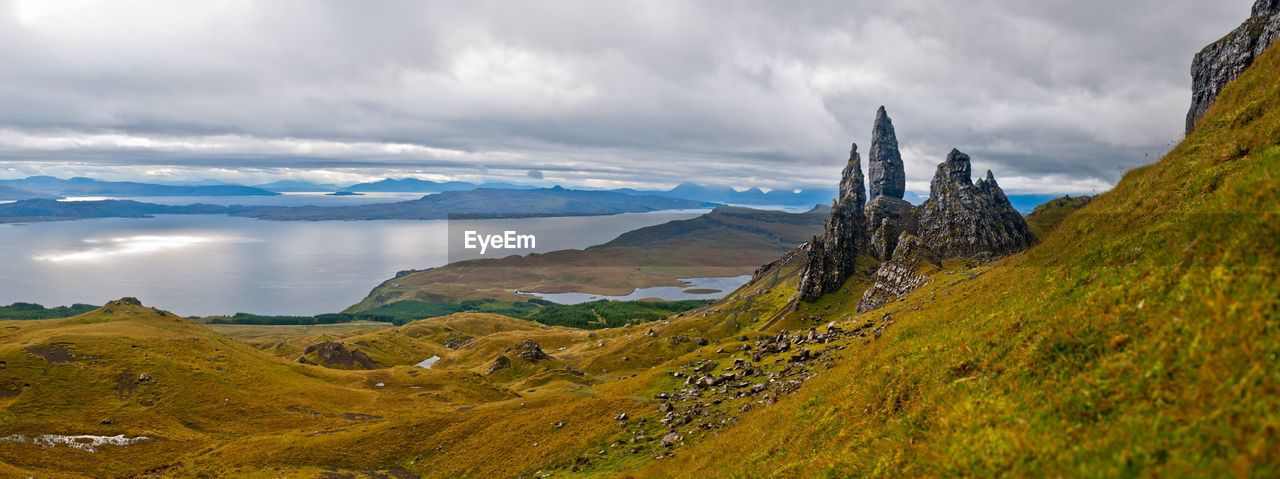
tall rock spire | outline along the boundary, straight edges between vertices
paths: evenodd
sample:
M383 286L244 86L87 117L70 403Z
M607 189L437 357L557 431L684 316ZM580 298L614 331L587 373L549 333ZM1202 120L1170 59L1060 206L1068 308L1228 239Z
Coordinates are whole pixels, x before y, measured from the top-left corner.
M867 253L869 248L869 237L864 210L866 200L861 162L856 143L851 148L850 157L843 171L840 186L840 198L836 200L826 221L824 233L820 236L816 236L809 242L806 260L799 287L799 296L802 300L811 301L838 289L855 271L858 256Z
M874 199L881 196L899 199L903 198L905 190L905 172L894 127L883 105L877 111L873 127L868 163L868 171L870 179L870 198Z
M839 190L840 196L837 202L837 206L846 203L853 205L860 211L865 207L866 201L865 187L860 158L855 142L851 147L850 156L845 167L842 172L842 177Z

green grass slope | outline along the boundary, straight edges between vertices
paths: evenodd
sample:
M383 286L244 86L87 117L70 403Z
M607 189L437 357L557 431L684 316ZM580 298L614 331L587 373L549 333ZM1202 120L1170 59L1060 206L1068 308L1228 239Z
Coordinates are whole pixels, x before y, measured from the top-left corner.
M656 462L642 475L686 477L1011 476L1040 477L1273 477L1280 474L1280 311L1280 205L1280 52L1273 48L1224 91L1197 130L1159 162L1127 173L1117 187L1066 218L1032 250L980 268L958 279L935 278L931 285L873 315L889 314L897 319L880 340L847 351L846 359L790 396L671 459ZM828 315L848 314L857 298L852 297Z
M1055 228L1070 214L1088 204L1092 197L1088 196L1071 197L1069 195L1054 199L1037 206L1025 219L1032 233L1038 238L1044 238L1051 230Z

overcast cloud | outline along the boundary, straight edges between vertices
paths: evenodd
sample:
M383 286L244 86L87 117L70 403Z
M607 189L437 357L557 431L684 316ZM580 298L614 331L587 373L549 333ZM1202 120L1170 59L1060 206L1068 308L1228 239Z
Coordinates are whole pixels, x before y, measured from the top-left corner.
M304 1L218 2L96 2L0 1L0 178L48 174L175 181L214 178L251 183L286 178L342 183L391 176L604 187L669 187L684 181L773 188L834 188L851 140L866 154L875 107L885 105L897 128L907 168L908 190L926 193L934 168L953 146L971 154L979 171L990 168L1010 193L1085 193L1110 187L1123 169L1153 161L1179 139L1190 98L1189 64L1193 54L1246 19L1252 1L1173 0L728 2L653 1L619 2L324 2Z

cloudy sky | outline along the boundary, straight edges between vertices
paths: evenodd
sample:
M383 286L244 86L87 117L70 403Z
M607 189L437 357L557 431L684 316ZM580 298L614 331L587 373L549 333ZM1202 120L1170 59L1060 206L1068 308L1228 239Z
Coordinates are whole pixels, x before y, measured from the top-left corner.
M684 181L770 188L833 188L852 140L866 153L875 108L883 103L894 120L906 163L909 190L926 192L934 167L953 146L972 155L977 171L989 168L1009 193L1085 193L1110 187L1123 169L1153 161L1179 139L1190 96L1189 62L1195 52L1245 20L1251 0L1051 0L732 2L708 1L367 2L267 1L179 2L0 1L0 179L39 174L161 181L213 179L251 183L290 179L345 183L390 176L594 187L669 187Z

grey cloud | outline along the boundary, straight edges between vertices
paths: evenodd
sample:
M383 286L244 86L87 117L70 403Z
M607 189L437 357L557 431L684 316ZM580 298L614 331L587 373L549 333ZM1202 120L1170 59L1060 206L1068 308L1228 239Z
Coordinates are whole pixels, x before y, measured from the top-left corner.
M1054 0L1045 2L928 0L915 2L561 2L265 2L229 4L106 3L75 10L52 2L10 1L0 9L0 128L38 137L118 133L141 137L192 139L230 134L255 139L409 144L448 150L442 153L338 150L313 154L274 151L251 142L210 153L194 149L95 146L43 149L0 141L0 162L107 166L174 165L190 168L326 168L520 179L529 170L553 172L567 184L672 184L688 180L761 187L832 187L850 141L867 142L875 106L886 104L902 141L911 184L926 182L948 149L958 146L999 177L1018 177L1021 192L1059 192L1116 180L1119 170L1150 161L1180 135L1181 119L1190 97L1188 66L1193 53L1243 20L1251 2Z

